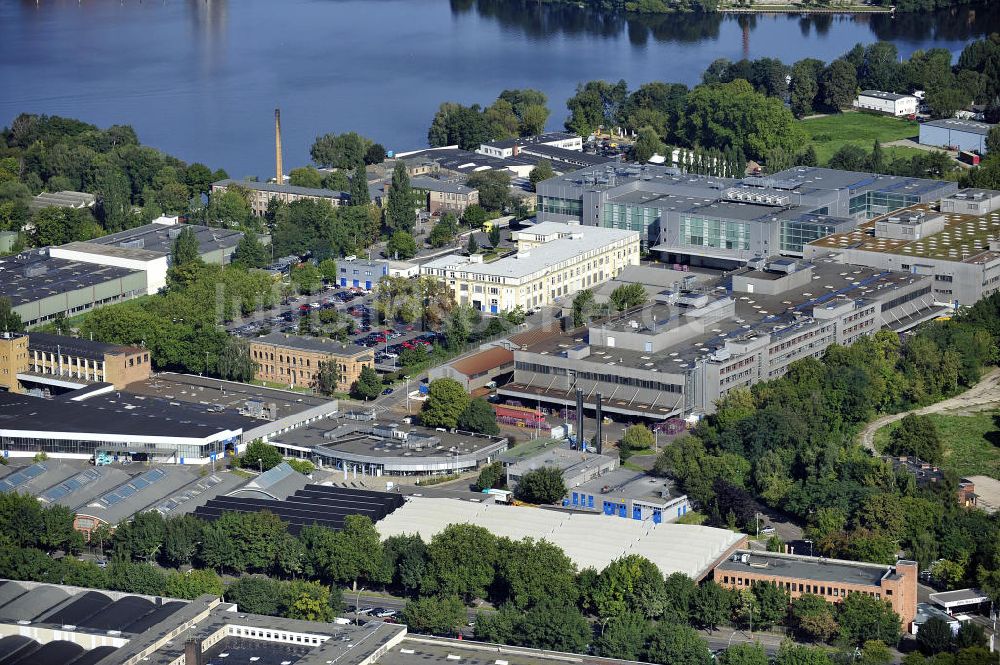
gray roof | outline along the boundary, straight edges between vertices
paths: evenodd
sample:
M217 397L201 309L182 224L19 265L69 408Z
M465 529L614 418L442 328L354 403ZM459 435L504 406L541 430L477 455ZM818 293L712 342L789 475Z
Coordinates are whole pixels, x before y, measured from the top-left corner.
M751 552L747 563L730 559L723 562L716 568L716 577L721 573L752 573L832 583L840 583L878 587L882 578L890 571L890 566L884 565L792 555L757 552Z
M864 96L877 98L892 101L896 101L907 98L914 98L910 95L900 94L874 90L863 90L859 96Z
M75 509L87 503L130 480L129 474L118 468L110 466L88 468L65 480L48 488L37 497L43 504L56 504Z
M266 344L289 349L322 353L353 356L372 351L370 349L354 344L345 344L326 337L310 337L273 332L266 335L250 339L251 343Z
M410 179L411 187L418 189L441 192L467 195L476 190L460 183L424 176L417 176Z
M321 188L312 188L292 185L249 181L242 181L229 179L213 182L213 186L226 187L233 185L237 185L251 190L275 193L285 193L322 198L341 199L350 198L346 192Z
M83 289L89 289L133 275L139 275L141 271L49 257L44 249L25 251L19 255L0 258L0 295L9 298L14 307L53 296Z
M243 486L233 491L229 492L226 496L283 500L306 486L310 481L308 477L296 471L286 461L278 465L258 476Z
M74 475L78 471L75 467L62 462L51 460L45 460L17 470L0 480L0 492L14 492L35 495L52 486L60 483Z
M577 138L577 133L558 132L550 132L535 136L505 139L490 142L482 144L496 148L511 148L515 146L528 145L536 145L548 142L552 142Z
M176 493L190 483L198 479L196 473L181 466L163 466L150 469L108 492L102 496L77 509L78 514L97 518L111 525L115 525L139 512L154 509L157 504Z
M71 597L71 593L66 589L58 586L46 586L36 587L29 590L20 585L16 585L25 591L9 602L0 607L0 620L11 621L26 620L30 621L49 612L54 607L64 602ZM6 582L5 587L17 583L11 582Z
M61 352L65 354L95 360L104 360L105 355L117 355L132 352L142 352L141 347L131 347L54 334L35 332L29 332L29 350L56 353Z
M935 127L956 131L960 131L985 136L997 125L969 120L964 120L951 118L947 119L932 120L924 123L924 126Z
M184 228L192 231L199 244L199 253L204 255L219 249L228 249L235 248L243 236L242 232L229 229L192 224L165 224L152 223L101 237L83 244L88 245L98 245L115 246L120 248L145 250L163 255L170 255L174 241Z
M71 207L76 208L92 206L96 202L96 198L94 194L84 192L68 191L59 191L61 192L48 193L44 192L34 196L28 207L34 210L52 206L59 207Z

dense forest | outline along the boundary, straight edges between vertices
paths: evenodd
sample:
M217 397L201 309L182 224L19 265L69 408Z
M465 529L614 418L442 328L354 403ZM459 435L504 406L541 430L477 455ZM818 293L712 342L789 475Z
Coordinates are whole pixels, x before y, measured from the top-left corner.
M713 12L728 8L753 8L756 3L752 0L543 0L543 2L557 4L565 3L584 6L597 11L649 14L680 12ZM981 4L982 0L872 0L870 5L878 7L894 7L896 11L905 13L929 11L976 4ZM861 2L843 2L839 0L791 0L788 5L799 5L804 9L844 8L853 5L862 6Z

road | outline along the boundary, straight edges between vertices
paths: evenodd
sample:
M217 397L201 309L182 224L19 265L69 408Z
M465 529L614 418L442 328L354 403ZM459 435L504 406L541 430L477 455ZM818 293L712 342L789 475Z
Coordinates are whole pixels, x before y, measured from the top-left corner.
M922 415L960 409L976 410L995 406L1000 403L1000 368L994 368L984 375L978 383L966 391L956 396L928 406L905 412L884 416L869 423L862 431L859 439L862 445L874 455L879 454L874 445L874 440L876 432L883 427L899 420L911 413Z

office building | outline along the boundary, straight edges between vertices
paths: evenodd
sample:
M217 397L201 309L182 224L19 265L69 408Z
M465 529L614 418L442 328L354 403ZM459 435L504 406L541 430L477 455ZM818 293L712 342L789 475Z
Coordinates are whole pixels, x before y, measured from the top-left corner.
M931 279L934 301L954 307L970 305L1000 289L1000 192L988 190L963 190L936 202L917 204L862 224L852 231L831 235L807 245L805 255L809 257L829 256L845 265L857 265L880 270L901 271Z
M375 288L382 277L390 274L390 262L348 256L337 261L338 279L339 285L344 288L352 287L363 288L370 291Z
M242 181L227 179L212 183L212 193L223 192L232 187L237 187L247 191L249 196L249 202L252 213L257 216L264 216L272 199L287 203L303 200L325 201L335 207L351 204L349 193L326 189L303 187L283 184Z
M915 561L899 560L893 566L798 555L742 550L715 566L713 577L716 583L731 589L745 589L762 582L774 583L788 592L793 600L804 594L814 594L832 603L842 602L850 593L859 593L889 601L902 622L905 631L916 616L918 574L918 566Z
M900 332L939 315L945 309L932 304L931 277L842 265L830 259L807 263L790 259L777 259L686 287L679 271L677 286L659 292L651 305L591 322L584 327L528 341L514 350L514 381L497 389L500 395L525 402L574 406L576 389L584 390L585 408L595 409L598 394L603 395L605 414L659 421L674 417L713 412L715 401L734 388L783 376L792 362L807 357L819 357L830 344L848 345L885 327Z
M913 96L874 90L863 90L855 99L852 106L857 109L864 111L870 111L899 117L917 114L919 100Z
M256 379L293 388L298 387L314 388L321 363L330 362L337 364L340 380L337 387L337 391L346 392L360 375L362 368L374 366L374 355L370 349L351 344L346 344L324 337L308 337L276 333L250 339L250 356L257 364Z
M632 230L641 233L642 247L656 252L665 262L733 268L750 260L777 255L801 256L806 242L855 228L859 221L915 204L932 201L957 191L956 183L895 176L884 176L812 167L795 167L767 177L752 176L740 179L688 174L667 166L606 164L580 170L537 183L538 221L574 222L594 226Z
M950 118L930 121L920 124L919 135L919 144L949 149L973 152L983 155L987 154L986 139L990 131L995 125L977 121Z
M549 146L569 150L582 152L583 146L583 139L576 134L565 132L550 132L541 135L500 140L482 144L476 152L480 154L502 159L518 156L522 149L531 146Z
M525 311L552 304L556 299L568 296L614 277L626 266L639 264L639 234L630 230L598 228L558 223L543 223L512 233L512 239L517 245L517 255L485 264L481 255L465 256L454 254L431 260L421 266L421 274L432 276L445 281L453 292L457 304L470 305L477 310L494 314L522 307Z
M15 392L22 392L26 386L71 389L81 388L91 383L108 383L119 391L130 383L147 379L151 370L150 355L148 349L101 343L78 338L42 333L12 334L0 334L0 388Z

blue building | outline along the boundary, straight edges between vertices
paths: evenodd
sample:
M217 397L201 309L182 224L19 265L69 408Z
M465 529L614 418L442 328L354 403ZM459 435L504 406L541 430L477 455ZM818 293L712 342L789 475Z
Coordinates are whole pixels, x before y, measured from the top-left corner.
M992 128L997 125L967 120L951 119L932 120L921 124L919 134L919 143L923 145L942 147L952 147L964 151L976 152L982 155L986 154L986 138Z
M566 507L602 513L606 515L637 520L649 520L655 524L674 521L692 509L686 495L673 496L666 481L620 467L570 489L562 504Z
M338 262L338 280L339 286L347 288L356 287L372 290L384 276L389 275L389 264L384 261L375 261L368 259L359 259L355 257L347 257Z

